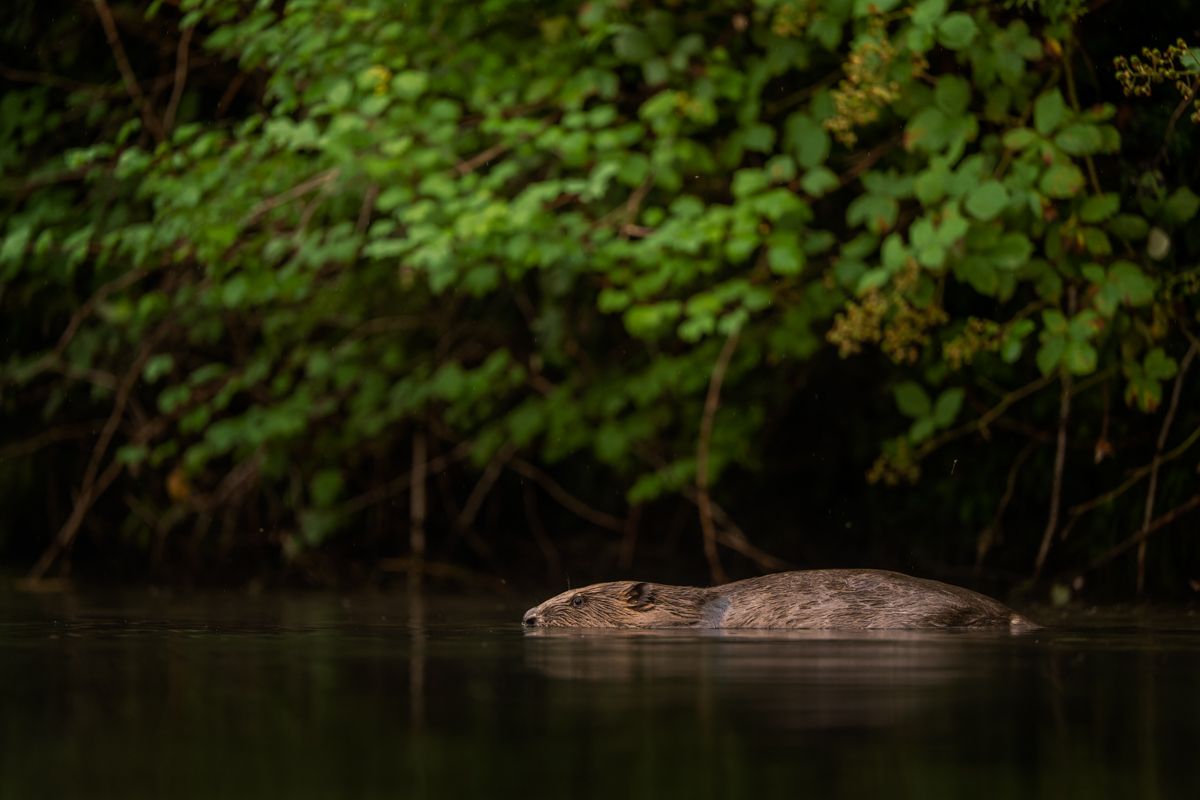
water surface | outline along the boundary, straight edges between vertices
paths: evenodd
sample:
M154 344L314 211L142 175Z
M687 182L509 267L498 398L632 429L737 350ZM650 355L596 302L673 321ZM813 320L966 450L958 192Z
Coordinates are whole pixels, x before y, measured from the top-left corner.
M114 597L9 595L0 607L0 798L66 797L723 798L737 797L1200 798L1200 617L1184 613L1065 617L1038 633L725 633L553 634L519 627L520 612L533 601L452 598L215 595L182 599L139 594Z

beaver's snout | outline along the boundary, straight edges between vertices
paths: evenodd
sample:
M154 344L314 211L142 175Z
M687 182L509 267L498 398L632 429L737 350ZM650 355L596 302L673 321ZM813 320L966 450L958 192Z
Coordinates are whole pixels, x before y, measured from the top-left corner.
M523 625L527 627L533 627L538 625L538 619L533 608L524 613L523 620Z

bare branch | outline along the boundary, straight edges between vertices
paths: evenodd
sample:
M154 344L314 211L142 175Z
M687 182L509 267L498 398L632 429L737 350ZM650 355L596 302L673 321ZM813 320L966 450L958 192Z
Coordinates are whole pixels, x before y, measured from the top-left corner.
M1062 375L1060 398L1060 409L1050 506L1047 522L1034 565L1034 577L1040 576L1058 525L1067 442L1067 426L1069 421L1071 404L1071 375L1064 371Z
M697 504L703 535L704 551L713 581L717 583L725 583L728 579L718 556L716 531L713 521L711 498L709 492L709 462L711 438L716 413L720 404L720 393L725 376L739 338L739 330L735 329L728 337L719 353L711 374L702 417L696 451L696 482Z
M1170 403L1162 425L1156 445L1156 451L1150 466L1150 479L1145 504L1142 531L1146 530L1152 522L1159 471L1168 435L1177 411L1185 376L1198 350L1198 345L1193 340L1181 363L1175 380ZM1145 577L1145 566L1147 547L1146 539L1142 539L1138 544L1136 589L1138 596L1143 593Z
M148 131L153 135L158 142L162 142L166 137L163 126L154 113L133 71L108 4L106 0L93 0L93 2L122 77L127 92L138 108Z
M517 473L535 482L557 502L569 511L598 527L620 533L624 531L624 521L610 514L593 508L571 494L546 473L531 463L521 459L513 459L510 464Z
M195 28L189 27L182 30L177 50L176 66L172 93L163 117L163 129L168 133L173 130L175 119L186 81L188 70L189 47Z

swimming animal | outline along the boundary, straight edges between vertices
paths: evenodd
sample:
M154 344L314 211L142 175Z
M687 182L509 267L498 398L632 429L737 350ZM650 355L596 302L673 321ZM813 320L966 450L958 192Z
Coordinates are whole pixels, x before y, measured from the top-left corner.
M544 628L603 628L808 629L1039 628L1037 624L987 596L956 586L890 571L861 569L829 569L777 573L706 588L630 581L599 583L557 595L528 610L523 617L524 626Z

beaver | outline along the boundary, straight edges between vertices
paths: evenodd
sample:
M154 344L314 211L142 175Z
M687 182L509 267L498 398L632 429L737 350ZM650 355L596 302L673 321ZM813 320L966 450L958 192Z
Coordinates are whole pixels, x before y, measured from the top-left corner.
M858 569L833 569L783 572L705 588L627 581L602 583L564 592L525 612L522 624L532 627L611 628L842 629L994 628L1033 629L1040 626L989 597L960 587L890 571Z

